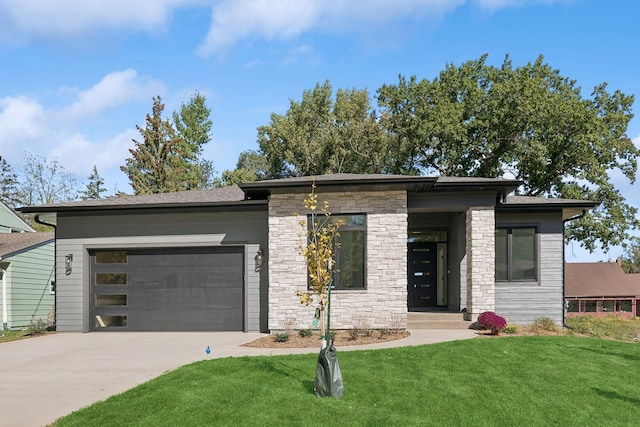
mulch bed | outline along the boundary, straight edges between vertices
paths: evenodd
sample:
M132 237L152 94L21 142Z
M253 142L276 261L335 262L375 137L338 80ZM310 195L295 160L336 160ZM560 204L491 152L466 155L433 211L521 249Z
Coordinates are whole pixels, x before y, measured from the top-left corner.
M359 334L353 339L350 331L336 331L334 344L340 347L347 346L360 345L393 341L405 338L411 335L408 331L390 332L382 332L375 330L370 334ZM242 345L248 347L269 348L311 348L320 346L320 337L317 333L306 337L299 336L296 332L289 334L289 340L285 342L275 342L275 335L269 335Z

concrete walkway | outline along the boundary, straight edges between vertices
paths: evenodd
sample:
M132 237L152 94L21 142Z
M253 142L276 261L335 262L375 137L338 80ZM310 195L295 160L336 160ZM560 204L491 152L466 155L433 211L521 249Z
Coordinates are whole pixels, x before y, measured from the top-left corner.
M169 371L189 363L214 358L245 356L316 353L319 348L301 349L277 349L244 347L240 345L265 335L257 333L212 332L140 333L63 333L0 344L0 426L40 426L50 424L58 418L83 407L127 390ZM410 337L401 340L376 344L356 346L341 346L338 351L345 351L408 346L471 338L477 336L474 330L412 330ZM206 353L207 346L211 349L211 354Z

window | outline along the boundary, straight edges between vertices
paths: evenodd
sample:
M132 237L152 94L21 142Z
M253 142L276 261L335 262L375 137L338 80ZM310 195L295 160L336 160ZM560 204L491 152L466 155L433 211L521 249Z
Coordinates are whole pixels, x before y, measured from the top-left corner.
M334 224L340 224L339 233L335 240L335 246L334 251L336 264L333 282L333 289L365 289L365 251L366 217L364 214L356 214L352 215L331 215L328 219ZM320 218L324 221L327 218L323 216Z
M509 227L507 228L498 228L495 232L495 254L496 258L495 267L495 275L497 281L533 281L537 280L536 237L536 227Z

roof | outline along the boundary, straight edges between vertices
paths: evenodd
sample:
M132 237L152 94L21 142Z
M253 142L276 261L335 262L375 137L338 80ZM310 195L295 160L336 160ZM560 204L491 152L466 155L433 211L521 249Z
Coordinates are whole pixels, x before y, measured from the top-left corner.
M54 232L25 232L23 233L4 233L0 234L0 257L4 258L29 248L54 240Z
M562 209L563 215L563 220L569 220L581 216L588 210L597 207L600 203L595 201L571 199L554 198L525 196L516 196L510 195L498 206L502 210L535 211L542 211L551 209Z
M640 274L628 274L623 271L621 265L616 262L599 262L595 263L565 263L565 297L625 297L640 296Z
M563 209L563 219L572 218L596 206L598 202L561 199L553 199L536 197L506 196L521 185L522 181L514 179L470 177L434 177L380 174L329 174L260 181L225 187L209 189L135 196L123 196L101 199L19 208L23 213L34 214L38 220L47 223L55 222L56 214L64 212L160 208L185 207L227 207L266 206L269 195L275 193L303 193L309 191L313 183L323 192L404 190L410 192L433 192L488 191L495 192L503 202L498 206L502 209L534 210L554 208Z
M125 195L101 199L95 199L20 208L19 210L25 213L31 213L55 211L80 210L84 208L101 209L119 209L147 207L160 207L194 205L200 206L207 205L226 205L245 201L244 193L238 186L229 186L203 190L196 190L133 196Z
M308 192L313 183L323 191L347 191L370 190L376 191L393 190L417 191L421 192L428 191L444 191L478 189L490 189L506 193L514 191L523 182L519 180L499 178L453 177L433 177L406 175L378 174L354 174L343 173L313 176L308 176L269 180L240 184L240 188L246 193L247 198L253 199L264 198L273 193L291 193Z

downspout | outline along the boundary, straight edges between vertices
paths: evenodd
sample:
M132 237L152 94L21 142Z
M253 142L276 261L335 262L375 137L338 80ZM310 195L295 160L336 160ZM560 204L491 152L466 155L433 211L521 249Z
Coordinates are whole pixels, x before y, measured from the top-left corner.
M57 225L53 224L40 220L39 215L34 215L34 221L39 224L52 227L54 230L54 282L56 288L54 294L54 311L53 326L57 325L57 270L56 266L57 246Z
M8 324L7 304L6 285L6 270L0 267L0 271L2 274L2 308L3 312L2 321L2 329L0 332L1 336L7 328ZM0 261L2 258L0 255Z
M564 248L563 249L562 269L563 281L563 323L563 327L567 329L566 321L567 305L566 301L565 288L565 274L566 256ZM564 247L565 228L565 224L570 221L576 220L582 218L589 210L583 210L582 213L573 217L563 220L563 245Z

